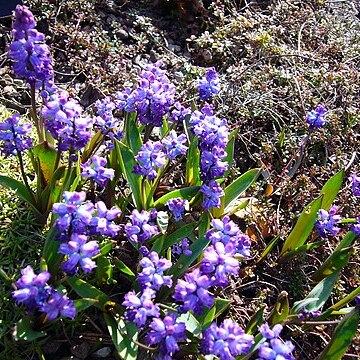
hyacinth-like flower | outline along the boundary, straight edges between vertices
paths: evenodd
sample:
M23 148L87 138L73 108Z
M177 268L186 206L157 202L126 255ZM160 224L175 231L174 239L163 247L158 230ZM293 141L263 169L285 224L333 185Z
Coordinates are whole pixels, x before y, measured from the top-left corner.
M356 234L358 236L360 236L360 217L357 217L357 223L351 225L350 230Z
M116 107L115 103L111 101L110 97L106 97L103 99L95 101L96 110L98 116L95 119L95 126L101 129L103 134L107 134L119 125L119 120L113 116L113 111Z
M185 120L187 116L191 114L191 110L190 108L186 108L183 106L178 102L177 101L174 105L174 107L171 112L170 115L169 119L172 121L177 122L181 122Z
M206 210L208 210L213 207L219 208L221 204L220 197L224 196L224 192L220 185L214 180L212 180L205 183L200 187L200 193L201 191L204 195L204 200L202 204L202 207Z
M153 319L149 326L151 330L148 332L146 337L149 345L153 345L160 344L159 349L159 359L172 359L172 355L179 350L178 341L186 339L186 332L185 323L181 322L177 322L177 318L175 314L172 313L165 316L164 319L156 318Z
M155 252L151 252L148 257L143 257L139 263L143 270L138 274L138 281L144 288L149 287L155 290L159 290L162 286L166 286L171 288L172 284L172 276L170 275L167 276L163 273L172 267L172 262L164 258L159 258L159 254Z
M228 168L228 163L222 160L226 158L227 154L223 148L219 148L215 146L210 151L204 150L201 154L200 164L201 174L201 178L204 180L210 180L219 177L223 176Z
M41 305L40 310L46 314L48 320L53 320L61 314L61 315L69 318L74 319L76 315L76 309L73 301L69 300L67 296L61 294L57 291L53 289L48 299Z
M97 241L88 241L87 236L83 235L79 235L75 233L76 234L72 234L69 242L60 244L58 252L67 256L67 260L62 263L62 270L70 275L74 275L78 270L79 265L80 265L84 273L90 273L96 266L96 264L91 258L98 254L99 254L99 247Z
M196 111L192 114L190 119L190 123L193 127L193 132L199 136L201 150L210 150L215 146L219 148L225 148L228 142L229 130L228 132L227 123L225 119L221 119L213 114L212 106L206 105L200 110L202 112Z
M220 91L220 87L218 75L214 67L212 67L207 70L204 78L199 81L198 88L199 96L201 100L206 100L210 99L213 95L217 95Z
M359 197L360 197L360 176L359 176L356 174L352 174L349 178L349 179L351 182L352 192L354 196Z
M141 146L140 152L134 157L138 163L134 167L133 172L138 175L142 175L146 176L151 180L155 179L157 175L157 170L163 168L166 162L166 155L163 149L163 145L159 142L154 142L150 140Z
M121 304L129 309L125 313L125 318L127 321L131 321L135 323L138 328L142 328L145 324L149 316L150 317L158 317L160 313L159 305L154 304L153 300L156 294L155 291L149 288L145 288L139 298L133 290L125 294L125 301Z
M233 360L237 355L247 354L254 343L254 338L252 335L246 334L242 328L236 323L229 319L225 319L223 323L219 326L214 322L210 325L210 327L203 332L203 340L201 344L201 347L204 353L218 356L222 360Z
M107 161L106 159L96 155L94 155L91 160L89 160L85 163L80 165L82 169L81 176L85 178L90 178L94 180L98 184L102 187L104 187L107 185L108 181L113 179L115 175L114 169L109 168L105 168Z
M55 91L55 87L53 82L54 76L50 55L49 47L45 43L45 38L44 34L39 32L35 29L36 23L32 13L26 6L17 5L15 12L15 20L13 26L13 32L14 40L10 45L8 55L10 59L14 61L13 70L17 76L26 80L30 85L34 85L38 88L43 88L51 92Z
M306 115L306 122L308 123L310 130L314 130L316 128L320 128L324 126L327 123L326 114L327 111L323 105L318 105L315 110L309 111Z
M330 235L334 236L342 229L336 226L336 225L341 222L341 217L340 215L336 215L338 208L337 206L332 206L328 213L325 209L320 209L318 212L318 218L316 221L315 226L318 232L322 237L326 237Z
M238 274L239 268L239 264L238 260L233 257L235 252L234 246L232 241L225 245L221 242L218 242L214 245L209 247L205 250L203 259L201 263L200 270L202 273L206 274L211 277L212 281L212 285L224 287L228 284L228 275L230 274L234 275Z
M186 143L187 139L186 135L182 134L178 136L174 130L172 130L168 136L162 139L163 150L164 150L168 159L173 160L178 156L181 155L185 155L188 147L183 144Z
M260 345L258 354L259 358L257 359L271 360L275 359L286 360L293 360L296 358L291 354L296 347L289 341L283 342L280 338L280 334L283 328L281 324L277 324L271 329L267 323L265 323L258 328L260 332L268 341L266 341Z
M183 238L180 244L177 244L173 245L171 251L173 252L171 253L177 255L181 255L183 254L187 256L188 256L192 255L192 251L190 249L189 239L187 238Z
M176 284L175 291L173 297L177 302L184 302L180 309L183 313L192 310L196 314L200 314L204 305L209 308L213 305L214 301L214 297L210 294L208 290L212 284L211 280L206 274L202 274L198 268L187 274L185 274L185 280L179 279Z
M163 117L168 113L170 108L174 103L175 86L169 82L165 70L161 70L162 62L158 61L157 63L147 65L144 71L140 72L138 87L132 91L128 88L122 93L117 93L118 101L118 109L130 112L137 111L140 122L145 125L150 124L156 126L162 126Z
M96 234L108 236L115 238L120 231L121 227L113 222L117 217L121 215L122 211L115 206L114 205L111 209L107 209L107 208L104 202L100 201L95 204L96 216L93 216L89 224L90 228L89 234Z
M45 120L45 125L47 129L56 140L58 140L58 147L60 151L65 151L70 150L74 152L79 150L86 146L91 137L91 130L94 120L86 117L81 117L82 109L79 103L73 99L70 99L67 91L60 91L50 96L48 100L42 109L42 115Z
M313 319L319 317L321 315L321 311L320 310L314 311L307 310L305 307L303 307L301 312L298 316L298 317L300 320Z
M224 216L222 220L219 219L215 219L211 221L212 228L206 234L206 238L212 241L213 246L218 242L222 242L225 246L230 242L234 244L234 254L239 254L245 258L249 257L250 253L251 241L249 237L241 232L238 226L231 220L229 216Z
M16 155L32 147L32 141L29 135L31 132L31 124L28 123L21 125L18 124L20 119L20 114L16 113L10 117L0 124L0 139L3 143L0 150L4 153L5 157L12 155Z
M130 216L131 223L127 223L125 226L125 231L126 235L130 241L141 244L155 235L159 233L158 227L156 223L157 216L157 212L155 208L148 212L142 209L141 213L135 209Z
M94 213L95 209L94 205L90 202L84 203L86 196L86 192L69 192L65 191L63 195L64 203L55 203L53 206L53 213L60 216L55 222L55 228L61 233L66 232L70 229L72 233L82 234L86 233L87 227L89 225Z
M73 302L64 295L62 295L46 283L50 278L50 273L46 271L42 271L37 276L30 265L20 271L22 275L16 283L17 290L13 291L12 296L19 303L24 303L28 310L32 312L38 309L41 311L46 313L48 320L53 320L60 314L66 317L73 319L77 313Z
M188 206L188 201L180 198L171 198L173 199L169 199L166 203L167 208L168 207L170 211L173 215L174 216L174 220L177 222L181 220L185 212L185 207Z

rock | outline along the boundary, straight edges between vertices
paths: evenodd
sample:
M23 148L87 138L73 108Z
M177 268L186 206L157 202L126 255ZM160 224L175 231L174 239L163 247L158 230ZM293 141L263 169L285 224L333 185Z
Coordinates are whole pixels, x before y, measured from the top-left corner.
M98 350L92 354L92 357L97 358L105 358L110 355L111 351L111 348L109 347L105 347Z
M129 34L126 30L122 29L119 29L119 31L117 31L117 36L122 40L127 40L129 38Z
M84 341L80 344L79 344L72 346L71 351L72 354L77 357L81 359L86 359L88 356L90 352L91 348L90 344Z
M13 95L17 93L16 89L14 89L16 88L10 85L8 85L3 88L3 94L6 95Z

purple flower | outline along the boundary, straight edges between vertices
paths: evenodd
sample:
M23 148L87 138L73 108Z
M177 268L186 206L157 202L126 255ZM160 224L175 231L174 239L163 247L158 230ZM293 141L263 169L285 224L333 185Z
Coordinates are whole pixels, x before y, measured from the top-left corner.
M105 168L107 162L105 158L102 158L96 155L94 155L91 160L90 160L85 163L80 165L82 169L81 176L85 178L91 178L98 184L102 187L105 187L109 180L113 179L115 174L114 169L109 168Z
M24 78L30 85L34 85L38 88L44 88L52 92L56 89L53 82L54 76L53 69L51 61L49 48L45 43L45 36L34 28L36 24L33 16L29 9L25 6L18 5L15 10L15 20L13 26L13 32L14 40L10 45L8 55L10 59L14 61L13 69L17 76Z
M213 305L214 301L214 297L210 294L208 290L212 282L210 278L206 275L201 273L199 268L197 268L190 273L185 275L185 280L179 279L175 288L175 292L173 296L176 301L185 303L180 307L182 312L186 312L190 310L197 314L201 314L202 312L203 305L209 308Z
M125 294L125 301L121 304L129 309L125 313L125 317L127 321L131 321L135 323L138 328L142 328L145 324L149 316L150 317L158 317L160 312L158 305L154 304L153 300L156 294L155 291L149 288L145 288L139 298L133 290Z
M32 140L28 136L31 132L31 124L27 123L22 125L18 125L20 114L16 113L10 117L0 124L0 141L4 141L3 142L1 149L5 156L16 155L32 147Z
M172 111L171 110L170 119L171 120L175 122L180 122L185 120L186 118L186 116L191 114L191 110L190 108L186 108L183 106L178 102L176 102Z
M222 242L218 242L214 245L209 247L205 250L203 259L201 263L200 270L202 273L206 274L211 277L212 281L212 285L215 285L223 287L228 284L228 280L227 276L230 274L237 275L239 270L239 264L238 260L233 257L234 253L234 245L230 241L226 246Z
M360 295L357 295L355 298L355 305L358 307L360 307Z
M177 342L186 339L186 332L185 323L182 322L178 323L177 318L175 314L171 313L164 317L164 319L156 318L153 319L149 326L151 330L148 332L146 337L148 341L149 345L160 344L159 349L161 359L172 359L172 355L180 349Z
M283 327L281 324L278 324L274 325L272 329L269 327L268 323L264 323L259 327L259 331L266 339L270 340L279 337Z
M95 204L96 214L91 220L89 224L90 228L90 234L96 234L108 236L115 238L120 230L120 226L114 223L113 220L117 218L121 214L121 210L114 206L110 209L107 208L104 202L100 201Z
M336 215L338 208L337 206L332 206L328 213L326 210L322 209L321 208L318 212L318 218L316 221L315 226L318 232L322 237L326 237L329 235L335 236L341 229L335 225L341 222L341 215Z
M318 105L315 110L311 111L306 114L306 121L309 125L310 130L312 130L316 128L320 128L324 126L327 123L326 114L327 111L323 105Z
M201 347L204 353L218 356L222 360L233 360L237 356L243 354L247 354L254 343L254 339L252 335L246 334L242 328L236 323L229 319L225 319L223 323L218 327L214 321L203 333L203 340L201 344Z
M144 287L149 287L155 290L159 290L162 286L166 286L171 288L172 284L172 275L165 276L164 272L171 268L172 262L164 258L159 258L159 254L155 252L151 252L149 257L143 257L139 263L143 270L138 274L138 280L140 284Z
M304 307L303 306L302 311L298 316L299 319L302 320L311 319L319 317L321 315L321 311L320 310L314 311L309 311Z
M189 239L187 238L183 238L180 244L177 244L173 245L171 250L172 252L172 254L180 255L185 254L183 255L188 256L192 255L192 251L190 250Z
M69 300L67 296L61 294L57 291L53 289L48 299L41 305L40 310L46 314L48 320L53 320L58 317L59 313L63 316L74 319L76 314L76 309L73 301Z
M227 154L223 148L219 148L215 146L210 151L204 150L201 154L200 164L201 172L201 178L204 180L210 180L219 177L223 176L228 168L228 163L222 160L226 158Z
M202 204L202 207L206 210L208 210L213 207L219 208L221 204L220 198L224 195L224 191L223 190L220 186L215 180L210 180L212 181L205 182L200 188L200 193L201 191L204 195L204 200Z
M164 138L163 138L161 142L165 151L166 155L170 160L174 160L177 156L186 154L187 148L188 147L183 144L188 140L185 134L181 134L179 137L173 129L168 136Z
M84 235L80 235L76 234L72 234L69 242L60 244L58 252L67 256L67 260L63 262L62 267L63 271L70 275L74 275L78 270L79 264L85 273L90 273L96 266L96 264L91 258L98 254L99 254L99 247L97 241L87 241L87 237Z
M19 303L24 303L29 311L34 311L39 304L41 305L45 299L49 296L50 288L46 283L50 278L50 273L46 271L42 271L37 276L30 265L20 271L22 275L16 283L17 290L13 291L12 294L13 298Z
M349 178L350 182L351 180L352 191L354 196L359 197L360 197L360 176L359 176L356 174L352 174Z
M350 231L354 232L356 236L360 236L360 217L357 217L357 223L351 225L350 230Z
M200 80L198 87L199 96L201 100L206 100L210 99L213 95L217 95L218 94L220 90L219 81L218 75L214 67L212 67L207 70L204 78Z
M174 216L174 220L177 222L181 220L184 214L185 210L185 206L188 206L188 201L180 198L171 198L173 199L169 199L166 203L166 207L167 205L170 211L173 215Z
M163 145L159 142L154 142L150 140L141 146L139 153L134 158L139 162L134 167L133 172L138 175L142 175L147 176L151 180L155 179L157 175L157 170L163 168L165 164L166 160L166 156L163 150Z
M42 109L42 115L45 120L45 125L47 129L56 140L58 140L58 147L60 151L70 150L74 152L79 150L86 146L91 137L91 130L94 120L90 118L85 118L81 117L82 109L79 103L74 100L69 98L69 94L65 91L61 91L50 96L50 97Z
M125 226L125 233L129 240L135 243L143 243L154 235L158 234L159 232L158 228L156 223L157 213L156 209L153 209L149 212L142 210L140 214L139 211L135 209L130 216L131 223L127 223Z
M103 134L107 134L110 130L111 131L119 125L119 120L113 116L113 111L115 108L115 103L111 101L110 97L105 97L104 99L98 100L95 103L97 115L98 115L95 120L95 126L100 128Z

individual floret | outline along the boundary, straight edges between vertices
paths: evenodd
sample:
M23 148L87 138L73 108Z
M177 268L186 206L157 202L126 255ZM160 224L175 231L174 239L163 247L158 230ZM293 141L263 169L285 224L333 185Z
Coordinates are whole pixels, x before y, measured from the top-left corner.
M318 218L316 221L315 226L318 232L322 237L326 237L329 235L335 236L341 229L341 228L335 225L339 224L341 221L341 217L340 215L336 215L338 208L337 206L332 206L328 213L325 209L320 209L318 212Z
M200 99L202 100L206 100L210 99L213 95L217 95L220 91L220 87L218 75L214 67L210 67L206 72L205 77L200 80L198 86L198 90Z
M360 176L359 176L356 174L352 174L349 178L349 179L351 182L352 192L354 196L359 197L360 197Z
M91 160L89 160L85 163L80 165L82 170L81 176L85 178L90 178L94 180L98 184L102 187L105 187L109 180L113 180L115 173L114 169L109 168L105 168L107 163L106 159L96 155L94 155Z
M220 185L214 180L210 180L212 181L205 182L200 188L200 193L201 191L204 195L204 200L202 204L202 207L206 210L208 210L213 207L218 208L221 206L221 202L220 197L224 196L224 192Z
M167 208L168 207L170 211L173 215L174 216L174 220L177 222L181 220L185 212L185 207L188 206L188 201L180 198L171 198L173 199L169 199L166 203Z
M323 105L318 105L315 110L309 111L306 115L306 121L309 125L310 130L314 130L316 128L320 128L324 126L327 122L326 113L327 111Z
M172 130L168 136L164 138L163 138L161 142L166 155L169 160L173 160L180 155L185 155L188 147L183 144L186 143L187 139L186 135L182 134L178 136L174 130Z
M156 209L153 209L149 212L142 210L141 213L135 209L130 216L131 223L127 223L125 226L125 231L126 235L130 241L141 244L155 235L159 233L158 227L156 223L157 213Z

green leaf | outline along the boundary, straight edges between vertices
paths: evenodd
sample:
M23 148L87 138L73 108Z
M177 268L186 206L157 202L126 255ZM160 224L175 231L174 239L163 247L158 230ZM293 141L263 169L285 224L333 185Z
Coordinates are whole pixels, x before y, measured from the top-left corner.
M108 330L118 355L121 359L128 360L137 360L138 345L133 341L137 341L138 335L138 330L135 324L131 322L126 322L118 315L114 316L104 312L104 317L107 324Z
M104 293L100 290L98 289L94 286L82 280L75 277L68 277L67 282L76 293L83 298L88 298L98 300L98 302L93 304L95 305L95 306L104 311L105 309L105 304L110 301L109 297Z
M292 251L301 246L305 243L311 232L314 226L318 211L320 208L322 201L322 195L320 197L311 202L303 211L300 216L294 228L286 240L284 244L281 252L280 257L284 255L287 251Z
M359 286L349 294L342 299L338 302L331 306L328 310L332 311L333 310L338 310L340 309L351 301L353 301L356 297L356 296L360 295L360 286Z
M135 275L131 269L124 263L120 260L116 258L114 259L115 265L120 271L129 276L133 279L135 278Z
M16 323L15 328L13 332L13 336L16 341L30 341L30 342L42 337L46 336L46 333L42 331L41 332L33 330L32 325L32 324L27 318L23 318Z
M199 337L200 337L201 333L201 328L200 324L194 315L193 315L189 312L183 314L178 317L178 322L184 322L185 324L186 330L193 334L194 336Z
M54 200L58 198L61 188L60 186L57 186L57 182L64 176L65 170L65 166L61 166L54 172L50 182L41 193L41 200L42 208L46 210L46 211L50 211L54 202Z
M199 322L201 325L202 330L206 329L210 324L224 312L229 306L231 302L230 300L221 298L215 298L214 305L208 310L204 312L200 315L197 318Z
M247 334L251 334L251 335L255 334L258 330L258 327L263 324L264 320L264 313L265 307L263 306L252 316L250 320L247 324L245 331Z
M141 189L141 179L142 177L133 173L133 169L136 163L133 152L126 146L117 140L115 138L115 146L122 171L132 191L132 195L137 209L141 211L143 204L146 202L142 200Z
M228 163L228 168L224 175L225 179L229 174L233 163L234 156L235 138L235 137L239 130L240 129L236 129L232 131L229 136L229 140L225 149L227 155L223 160L223 161Z
M82 154L81 159L81 163L85 163L93 153L99 145L103 141L104 137L100 129L91 139L89 143L86 146Z
M269 243L262 253L259 258L256 262L258 263L264 260L266 257L272 250L277 243L280 238L280 235L278 235Z
M350 257L355 251L353 247L347 247L334 252L320 267L312 276L313 281L319 281L335 272L335 271L340 270L345 267L349 263Z
M163 235L161 236L160 236L155 240L153 245L151 251L157 252L159 254L161 253L163 248L164 242L164 235Z
M103 256L101 256L97 258L96 277L96 279L99 284L104 284L104 283L109 285L113 283L114 282L113 277L113 269L111 263L109 259Z
M127 113L125 122L126 124L126 136L127 144L132 151L135 155L138 154L139 151L142 145L142 142L138 127L136 123L137 116L136 112L132 113Z
M24 201L30 205L37 215L43 216L42 215L37 208L37 204L34 195L24 184L17 180L11 178L7 176L0 175L0 185L4 186L15 191L17 196Z
M159 229L162 234L166 234L165 233L168 227L169 216L167 212L163 211L158 211L157 214L157 224Z
M57 151L51 146L47 142L43 142L33 147L33 152L34 156L38 159L40 167L41 174L36 174L42 178L43 182L45 185L49 184L51 180L55 170L55 165L57 157Z
M317 359L319 360L341 360L352 340L357 331L359 323L359 315L360 309L356 307L352 312L345 316L337 326L332 336L330 341L324 350Z
M252 185L260 174L260 169L252 169L243 174L239 177L233 182L225 188L224 193L225 191L225 212L228 212L227 208L230 206L233 201L234 201Z
M186 184L190 186L193 185L199 185L200 183L200 153L198 147L198 137L196 136L191 140L187 154L186 163L186 175L185 173Z
M192 255L188 256L184 255L181 255L177 262L175 263L169 271L169 274L173 275L173 281L179 277L185 272L186 272L192 263L199 257L202 252L210 242L211 241L206 238L198 238L190 247L191 252L192 250Z
M109 253L112 249L114 245L114 241L103 241L99 246L100 250L100 254L103 256Z
M308 251L318 247L324 244L324 241L321 241L313 243L305 244L296 248L295 250L291 251L288 252L279 259L279 263L282 263L287 261L298 255L302 254Z
M279 324L277 323L282 323L287 317L289 313L289 305L288 296L287 292L283 291L278 295L278 296L277 300L272 311L269 316L268 322L272 325Z
M49 273L56 274L60 265L61 260L64 256L58 252L59 247L61 242L56 239L57 231L53 226L48 233L45 242L43 249L43 256L46 262L49 269Z
M336 271L336 272L329 276L324 279L314 287L312 291L302 300L294 303L294 305L292 309L292 313L299 313L303 307L310 311L315 311L321 308L330 296L340 271Z
M198 192L200 188L200 186L190 186L192 187L187 187L180 189L174 190L161 197L154 202L152 206L155 207L164 206L169 199L178 198L179 198L190 201Z
M210 217L208 213L204 212L203 212L200 217L199 221L198 230L198 237L200 238L204 237L210 226Z
M74 304L77 312L78 313L85 310L99 302L98 301L97 299L84 298L82 299L78 299L74 300Z
M329 210L330 207L337 195L342 186L344 174L344 170L342 170L339 172L327 181L323 187L320 193L323 197L323 198L321 206L322 209Z

